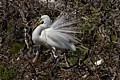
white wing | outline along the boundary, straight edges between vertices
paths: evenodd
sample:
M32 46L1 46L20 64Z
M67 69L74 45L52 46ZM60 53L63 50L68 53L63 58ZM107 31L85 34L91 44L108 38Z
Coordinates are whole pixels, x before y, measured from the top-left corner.
M48 29L43 30L40 37L42 40L43 42L44 40L47 44L51 45L51 47L61 48L65 49L69 49L75 51L76 49L73 43L71 42L75 40L69 35L64 33L63 33L59 31L57 31L51 28L46 28Z
M51 46L51 47L55 47L59 48L68 49L75 51L76 49L73 43L74 42L79 42L74 39L76 38L72 36L71 33L73 34L74 33L79 33L81 32L71 31L70 28L64 26L68 26L76 22L73 20L72 22L68 22L65 20L65 16L60 16L62 17L58 17L56 21L50 26L50 28L45 29L41 32L40 39L45 43L43 44L47 44Z
M59 17L55 20L51 26L53 29L58 29L60 25L61 28L63 23L64 25L65 21L65 17L64 16L60 16L62 17Z
M67 21L65 16L63 15L61 16L60 16L55 20L51 26L53 29L57 29L62 28L65 26L68 26L73 24L77 22L77 20L73 19L75 20Z

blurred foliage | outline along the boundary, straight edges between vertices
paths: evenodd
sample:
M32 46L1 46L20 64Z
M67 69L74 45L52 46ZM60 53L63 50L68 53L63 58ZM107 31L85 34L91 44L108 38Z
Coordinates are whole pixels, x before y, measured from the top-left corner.
M9 44L11 45L10 48L10 53L14 54L19 52L24 46L24 44L17 42L13 42Z
M16 76L16 72L14 68L12 67L6 67L2 65L0 65L0 79L5 80L10 80L15 78Z
M0 32L1 30L0 37L0 79L5 80L9 80L13 79L18 80L29 80L33 79L38 80L46 80L50 79L55 80L69 80L67 79L76 80L80 79L87 80L100 80L98 79L105 80L119 80L120 78L120 22L120 1L118 0L58 0L54 3L48 2L44 2L41 0L1 0L0 3ZM78 39L80 39L80 43L76 45L77 51L73 51L57 50L56 54L60 55L60 58L56 59L56 61L51 61L50 56L51 51L43 47L42 48L38 46L34 46L31 40L31 34L36 21L41 17L39 16L46 14L50 16L53 21L61 14L63 14L67 15L69 19L76 19L78 23L71 26L81 32L81 34L77 34ZM40 55L38 59L35 63L31 63L37 51L41 54ZM103 59L103 61L100 65L96 65L95 62ZM15 67L11 67L11 65L13 66ZM28 42L28 44L25 43ZM6 66L3 65L8 65Z

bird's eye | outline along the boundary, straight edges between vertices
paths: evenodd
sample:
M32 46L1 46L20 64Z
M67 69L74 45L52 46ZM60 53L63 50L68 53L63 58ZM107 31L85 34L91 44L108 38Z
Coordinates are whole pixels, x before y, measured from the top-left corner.
M42 20L40 24L43 24L45 22L43 21Z

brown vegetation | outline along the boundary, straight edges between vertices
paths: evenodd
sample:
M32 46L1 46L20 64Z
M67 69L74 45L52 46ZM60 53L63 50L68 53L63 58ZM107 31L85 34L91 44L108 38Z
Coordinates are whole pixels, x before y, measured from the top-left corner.
M74 80L119 80L120 78L120 22L120 1L118 0L59 0L55 3L46 2L46 3L39 0L1 0L0 3L0 80L32 80L30 79L39 80L69 80L67 79ZM42 48L38 46L34 46L31 40L32 27L38 18L42 15L46 14L50 16L53 21L58 15L62 14L66 14L71 18L78 20L78 23L75 25L73 25L78 27L78 31L82 32L81 34L77 35L76 36L81 40L81 44L76 44L77 49L78 50L74 52L70 51L58 50L57 53L66 53L57 60L58 61L53 62L50 57L50 51L47 49L43 47L43 50ZM35 51L39 51L40 55L38 59L34 64L32 61L35 55L33 53L37 52ZM100 60L101 60L101 64L96 64L96 62Z

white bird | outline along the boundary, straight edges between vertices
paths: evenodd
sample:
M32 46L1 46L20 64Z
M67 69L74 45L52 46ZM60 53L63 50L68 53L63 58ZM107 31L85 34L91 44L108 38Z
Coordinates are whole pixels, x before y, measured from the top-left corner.
M40 0L38 1L47 2L47 1L53 3L56 1L54 0Z
M64 27L72 24L74 23L66 22L66 21L64 16L59 17L59 18L52 23L52 22L49 16L47 15L43 15L41 18L43 22L43 24L41 24L35 28L35 29L32 34L32 39L35 44L39 45L43 45L47 47L48 48L52 49L56 48L61 49L68 49L74 51L76 51L76 48L74 44L72 43L75 42L76 42L76 41L72 35L69 34L72 33L78 33L74 31L70 31L69 28L66 28Z

